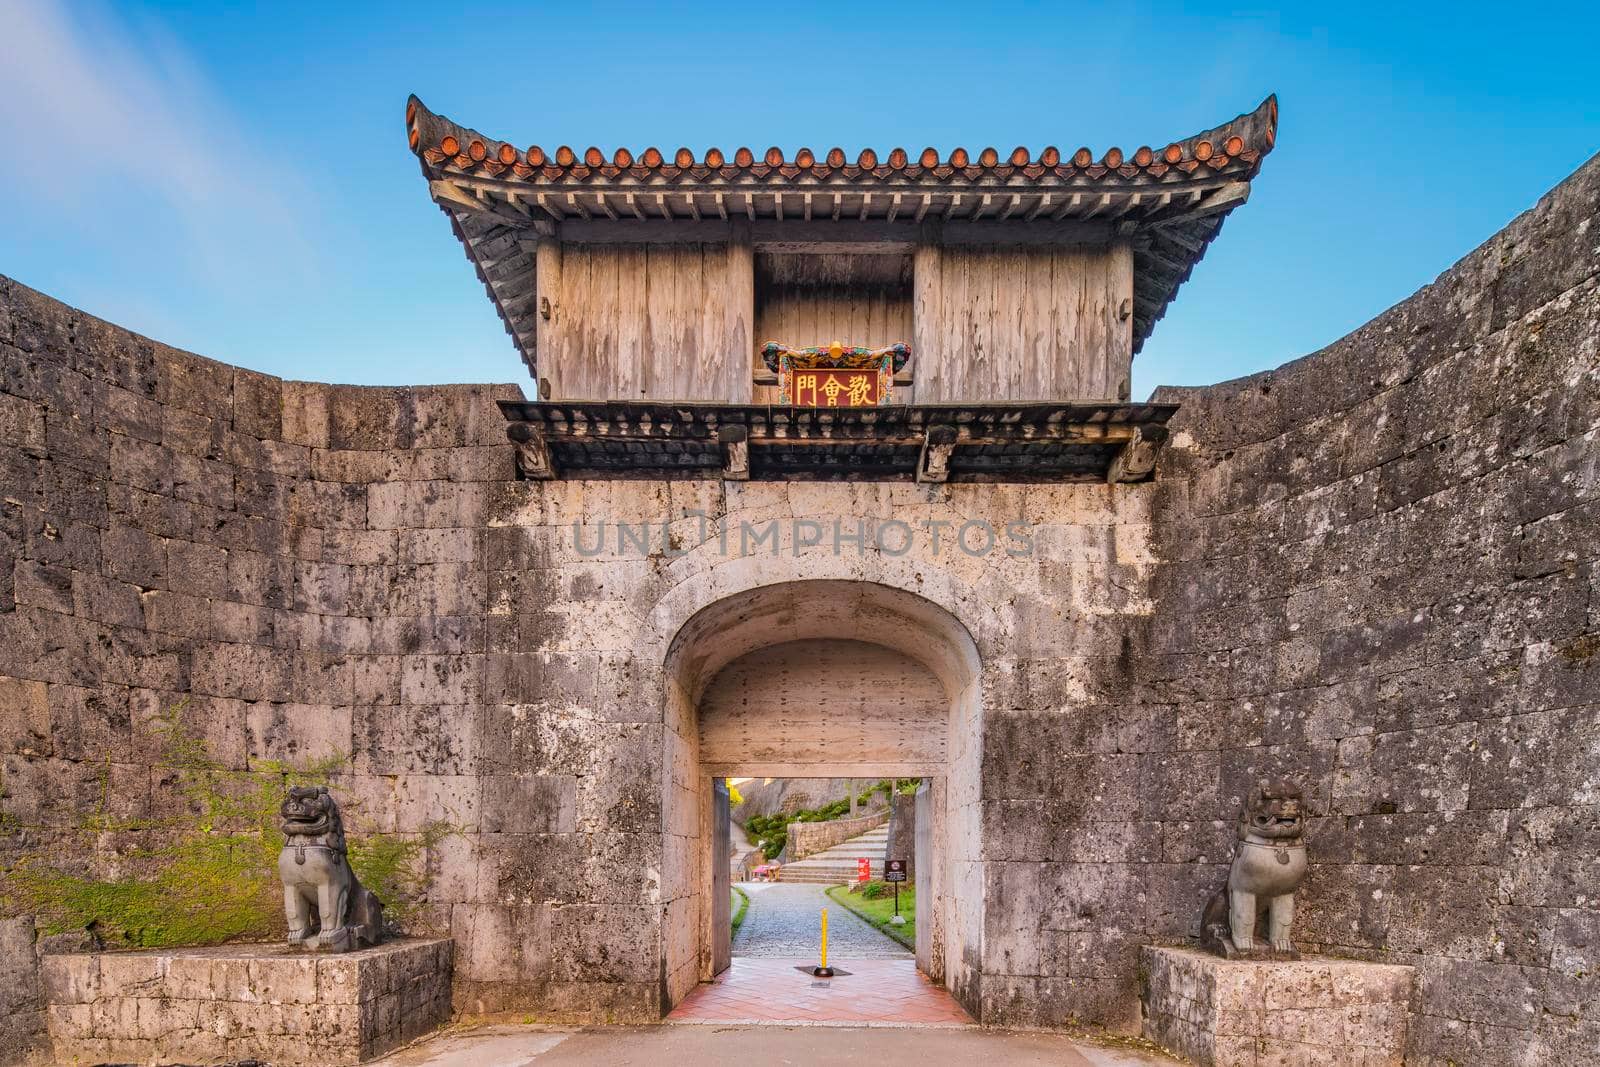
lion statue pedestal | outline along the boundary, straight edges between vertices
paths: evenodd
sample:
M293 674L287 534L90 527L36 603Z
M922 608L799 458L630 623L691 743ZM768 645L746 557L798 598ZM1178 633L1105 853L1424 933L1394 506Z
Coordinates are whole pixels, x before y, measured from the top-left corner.
M361 884L349 865L340 810L326 787L293 787L279 809L286 841L278 860L278 872L283 885L289 944L311 950L341 952L378 944L383 938L383 906L376 896Z
M1302 792L1293 782L1281 781L1263 782L1252 793L1238 821L1238 843L1226 885L1209 901L1202 916L1201 947L1226 958L1297 960L1300 956L1291 939L1294 910L1293 895L1309 872L1303 833Z

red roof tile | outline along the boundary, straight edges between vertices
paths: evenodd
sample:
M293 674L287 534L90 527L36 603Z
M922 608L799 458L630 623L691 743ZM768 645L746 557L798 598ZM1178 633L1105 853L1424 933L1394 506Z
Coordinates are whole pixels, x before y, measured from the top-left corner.
M586 148L581 157L567 146L559 146L552 155L536 144L523 150L458 126L410 98L406 111L409 144L424 162L443 171L480 172L533 184L583 181L592 183L683 178L703 183L742 182L753 178L771 184L816 180L887 181L901 176L915 182L987 184L1020 177L1031 183L1051 183L1087 178L1099 181L1114 172L1123 182L1166 178L1173 166L1187 175L1203 164L1212 172L1232 169L1251 175L1274 144L1277 115L1276 96L1269 96L1258 108L1218 128L1168 145L1159 153L1142 146L1130 156L1114 145L1098 157L1085 146L1065 160L1054 145L1034 153L1021 145L1004 157L989 146L975 156L959 146L943 156L931 147L913 157L904 147L881 153L864 148L853 162L836 146L820 157L808 147L787 156L779 147L768 148L759 158L746 146L734 150L731 160L717 147L698 156L688 148L677 148L670 160L655 146L635 154L621 147L608 155L597 147Z

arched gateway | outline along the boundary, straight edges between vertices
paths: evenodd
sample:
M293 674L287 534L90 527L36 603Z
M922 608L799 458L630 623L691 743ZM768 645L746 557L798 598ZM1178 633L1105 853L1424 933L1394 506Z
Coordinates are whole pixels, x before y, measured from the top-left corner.
M1276 137L1276 104L1163 148L1077 152L675 153L523 148L453 124L410 101L409 144L528 364L529 385L378 389L286 381L171 350L0 279L0 868L123 880L131 847L162 843L174 797L153 717L165 708L227 768L322 761L356 832L431 843L415 926L409 993L386 962L370 1004L332 1004L338 1063L402 1040L441 1014L511 1012L557 1021L655 1022L718 965L710 781L723 771L914 772L935 781L922 964L985 1026L1146 1028L1175 1047L1195 1038L1196 942L1204 907L1228 877L1241 803L1264 777L1293 776L1305 791L1311 869L1294 917L1297 942L1345 959L1414 962L1415 977L1371 982L1367 1061L1548 1063L1593 1063L1596 830L1596 361L1596 160L1451 272L1342 342L1263 376L1126 403L1131 359L1252 181ZM215 1029L146 1030L159 982L179 1001L214 995L249 1025L227 1055L280 1061L309 1047L299 1016L249 987L258 972L201 945L183 966L48 953L29 914L0 917L0 1061L38 1034L60 1060L217 1059ZM1281 1025L1278 1037L1228 1035L1255 1058L1348 1063L1349 1047L1312 1048L1302 985L1216 1022ZM1342 979L1324 1020L1347 1037L1358 1025Z
M875 582L819 579L776 582L727 596L699 610L678 629L667 652L663 699L665 803L662 822L688 862L676 865L662 893L671 900L663 933L669 1004L727 965L727 937L726 878L726 819L715 807L713 780L732 773L778 777L924 777L930 780L925 807L931 822L927 854L917 856L919 900L923 901L917 944L918 967L959 991L970 983L962 962L965 945L977 946L982 932L982 889L964 875L980 857L978 796L982 727L981 658L966 624L925 597Z

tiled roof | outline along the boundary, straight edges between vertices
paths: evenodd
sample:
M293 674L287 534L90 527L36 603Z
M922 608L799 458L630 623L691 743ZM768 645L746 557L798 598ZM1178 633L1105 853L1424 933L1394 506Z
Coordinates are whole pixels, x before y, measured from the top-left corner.
M1133 348L1139 350L1231 211L1244 202L1261 163L1276 142L1276 96L1224 124L1158 148L1075 150L950 151L862 150L852 160L842 149L754 152L626 150L519 147L464 128L430 111L413 95L406 106L407 134L436 202L445 211L531 371L535 368L535 307L532 257L520 240L535 225L678 225L744 218L759 226L823 220L869 222L914 241L913 223L936 222L959 228L971 224L1050 239L1049 224L1091 224L1130 242L1134 257Z
M791 154L775 146L758 155L746 146L728 153L714 147L699 154L681 147L669 155L652 146L636 153L620 147L609 152L592 146L580 151L564 145L551 150L534 144L523 149L464 128L430 111L413 95L406 106L410 147L430 166L449 172L479 175L535 185L649 183L656 180L700 184L760 182L777 186L838 181L1007 185L1113 181L1156 182L1221 174L1252 174L1274 143L1277 114L1276 97L1268 97L1257 109L1215 129L1157 148L1142 146L1128 152L1115 146L1098 153L1085 146L1067 154L1052 146L1035 152L1020 146L1002 156L993 146L975 152L961 147L944 154L930 147L914 155L900 147L881 153L865 148L852 159L838 146L821 153L805 147Z

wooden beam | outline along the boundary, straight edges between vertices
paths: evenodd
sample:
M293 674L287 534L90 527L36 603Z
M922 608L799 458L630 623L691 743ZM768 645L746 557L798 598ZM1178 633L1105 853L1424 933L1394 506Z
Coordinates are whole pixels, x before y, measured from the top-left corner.
M960 446L1054 444L1124 444L1134 437L1138 428L1130 423L1063 423L1034 434L975 433L966 427L953 423L959 438L953 443ZM924 445L927 439L925 431L909 427L894 431L881 430L850 433L836 427L831 436L813 436L805 432L805 426L787 422L776 428L750 429L747 441L753 447L802 443L808 446L854 446L866 441L895 445ZM550 429L552 436L575 439L602 439L618 441L659 441L673 439L673 434L654 428L635 425L619 427L608 423L590 424L586 419L573 419L570 425ZM803 419L812 408L775 409Z
M910 253L924 241L923 228L903 213L895 221L847 219L835 222L815 217L810 222L796 218L758 220L749 224L755 250L762 252L829 253ZM1105 220L1026 221L1016 216L1009 219L957 219L943 222L939 243L948 246L980 245L1097 247L1109 244L1116 235L1115 223ZM569 213L554 231L561 241L596 244L642 244L717 243L728 240L731 223L720 218L685 219L648 217L578 218ZM638 200L628 200L628 208L636 217L644 214ZM526 228L533 225L527 218L506 219ZM572 201L572 212L582 205Z
M699 764L700 773L713 777L726 776L745 776L769 778L833 778L854 777L872 780L884 778L929 777L948 773L948 767L943 763L901 762L837 763L765 763L741 761L728 763L704 762Z
M558 236L562 241L591 244L639 244L719 243L728 240L731 229L731 223L716 219L694 221L657 218L608 220L610 219L567 220L558 226Z
M1084 193L1076 192L1067 196L1064 205L1051 217L1055 221L1062 221L1070 215L1076 214L1084 201Z
M950 220L943 225L942 243L947 246L975 245L1054 246L1100 246L1109 244L1115 234L1113 225L1106 222L1087 222L1076 220L1026 223L989 219L985 220Z
M1173 214L1161 217L1155 221L1163 225L1185 222L1226 212L1245 203L1249 197L1250 186L1248 182L1231 182L1207 193L1191 205Z
M562 253L560 241L553 235L539 237L534 247L535 261L534 278L535 290L538 295L533 320L535 339L533 350L541 360L541 369L546 377L554 379L557 387L561 386L559 360L555 359L560 339L561 324L558 318L562 268Z
M899 222L844 220L838 222L814 219L810 222L798 221L759 220L752 225L752 239L757 250L763 252L910 252L916 243L917 231L913 225Z
M431 180L429 184L430 193L436 202L455 210L462 210L494 217L517 227L525 227L531 223L531 219L498 200L489 197L481 198L473 191L445 180Z

